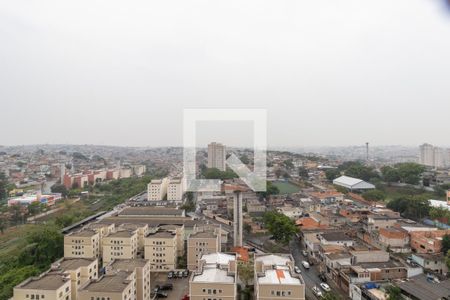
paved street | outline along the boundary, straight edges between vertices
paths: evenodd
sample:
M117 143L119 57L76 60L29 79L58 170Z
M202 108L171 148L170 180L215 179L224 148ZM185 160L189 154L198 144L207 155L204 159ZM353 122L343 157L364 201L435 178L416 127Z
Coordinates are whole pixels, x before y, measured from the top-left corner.
M183 298L183 296L189 294L189 277L187 278L167 279L167 272L151 272L151 286L152 292L156 285L161 285L167 283L173 283L173 290L165 291L168 295L167 300L179 300Z
M300 268L302 272L302 276L305 282L306 290L305 289L306 299L314 300L318 299L312 292L312 287L317 286L322 282L318 276L319 274L318 265L311 266L309 270L304 269L301 262L306 259L301 252L303 249L300 240L294 237L294 240L290 242L291 253L295 261L296 266ZM336 285L332 282L329 279L327 283L331 288L334 293L338 293L342 299L347 299L348 297L342 290L338 289Z

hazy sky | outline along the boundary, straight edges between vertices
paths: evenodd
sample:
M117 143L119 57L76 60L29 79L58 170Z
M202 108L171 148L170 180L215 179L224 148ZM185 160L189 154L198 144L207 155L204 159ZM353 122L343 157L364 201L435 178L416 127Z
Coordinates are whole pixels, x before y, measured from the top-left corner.
M184 108L266 108L268 113L268 141L270 146L346 145L362 144L367 141L374 145L398 144L417 145L425 141L448 146L450 129L450 6L443 0L374 0L212 1L167 0L161 1L44 1L1 1L0 8L0 145L47 143L99 144L140 146L182 145L182 114ZM228 143L247 145L250 138L247 130L234 130L226 139ZM201 131L206 140L222 141L219 132L212 126Z

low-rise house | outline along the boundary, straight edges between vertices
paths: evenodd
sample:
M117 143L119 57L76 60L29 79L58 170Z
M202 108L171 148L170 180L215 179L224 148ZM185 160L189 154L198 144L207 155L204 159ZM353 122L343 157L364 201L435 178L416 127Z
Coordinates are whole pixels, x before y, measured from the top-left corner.
M411 247L415 252L420 253L438 253L442 251L442 238L450 232L449 230L438 230L434 231L416 231L410 233L411 239Z
M278 212L286 216L291 219L295 220L299 218L303 215L303 211L301 208L297 207L294 207L285 206L277 208L277 212Z
M394 252L410 252L410 239L409 234L405 231L401 229L397 228L383 228L379 230L378 239L379 243L386 249L388 248Z
M397 222L399 218L386 215L370 214L372 215L367 215L367 217L362 220L363 228L365 231L370 233L374 231L377 231L381 229L393 228Z
M419 265L427 271L431 271L437 273L437 274L446 275L448 272L448 268L446 262L446 257L442 254L441 253L437 254L417 254L417 253L411 255L411 260Z
M301 275L294 272L294 261L291 255L264 254L255 257L255 270L254 274L255 290L255 299L258 300L286 299L290 300L299 299L305 299L305 284Z
M355 242L354 240L342 231L335 231L337 232L332 232L322 233L318 235L318 238L321 244L328 245L337 245L352 246Z

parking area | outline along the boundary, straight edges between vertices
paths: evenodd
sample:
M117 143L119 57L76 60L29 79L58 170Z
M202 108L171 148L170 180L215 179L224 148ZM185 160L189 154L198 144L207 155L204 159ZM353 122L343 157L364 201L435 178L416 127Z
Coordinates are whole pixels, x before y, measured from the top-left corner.
M189 277L179 278L167 279L167 272L152 272L151 277L151 286L152 292L157 285L161 286L164 284L170 283L174 286L172 290L168 290L162 291L167 294L167 298L151 298L155 299L181 300L186 295L189 293Z

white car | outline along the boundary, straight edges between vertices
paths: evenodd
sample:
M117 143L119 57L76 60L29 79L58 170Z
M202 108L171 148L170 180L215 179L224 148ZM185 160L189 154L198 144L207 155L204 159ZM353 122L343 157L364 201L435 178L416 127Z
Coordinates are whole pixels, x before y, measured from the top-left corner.
M306 257L307 257L308 254L306 250L303 250L302 253L303 256Z
M318 287L316 286L315 285L312 289L313 294L317 296L318 297L322 297L323 294L322 293Z
M324 291L329 292L331 291L331 289L328 284L322 282L321 284L320 282L320 286Z
M294 267L294 272L298 274L302 273L301 272L300 268L297 266Z
M310 264L306 261L302 261L302 264L305 269L309 269L310 268Z

